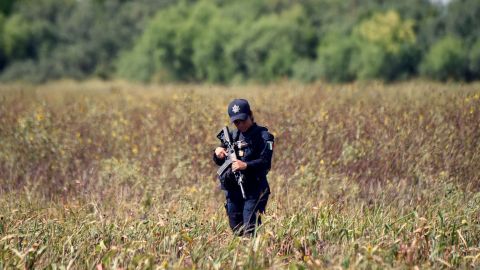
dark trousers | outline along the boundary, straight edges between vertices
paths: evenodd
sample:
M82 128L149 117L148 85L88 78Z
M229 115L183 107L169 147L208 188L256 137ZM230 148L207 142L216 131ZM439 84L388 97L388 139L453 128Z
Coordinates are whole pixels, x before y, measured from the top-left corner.
M252 235L254 231L256 226L261 224L261 219L259 214L264 214L266 207L269 195L265 193L258 198L248 199L250 198L244 199L241 197L231 197L227 196L226 201L225 207L229 218L229 223L232 230L235 234L240 235Z

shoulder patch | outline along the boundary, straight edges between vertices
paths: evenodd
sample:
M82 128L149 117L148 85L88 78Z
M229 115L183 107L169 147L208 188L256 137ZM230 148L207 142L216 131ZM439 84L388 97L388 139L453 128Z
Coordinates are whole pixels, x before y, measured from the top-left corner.
M273 151L274 146L274 142L272 141L267 141L267 146L269 150Z
M262 139L265 141L267 149L271 151L273 151L274 145L274 136L266 130L264 130L261 135L262 135Z
M274 141L274 136L272 134L265 130L266 131L262 131L262 135L261 133L263 139L266 141Z

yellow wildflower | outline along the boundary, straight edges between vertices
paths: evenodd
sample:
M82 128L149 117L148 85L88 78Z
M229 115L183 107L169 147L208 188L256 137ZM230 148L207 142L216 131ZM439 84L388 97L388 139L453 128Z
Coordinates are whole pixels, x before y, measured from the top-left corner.
M44 119L44 117L43 113L39 112L37 112L35 116L37 121L40 122Z

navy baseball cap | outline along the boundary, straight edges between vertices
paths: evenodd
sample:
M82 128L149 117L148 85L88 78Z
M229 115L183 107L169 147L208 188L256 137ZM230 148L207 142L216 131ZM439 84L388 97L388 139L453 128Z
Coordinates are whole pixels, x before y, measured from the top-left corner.
M251 113L250 106L247 100L243 99L234 99L228 106L228 112L231 122L233 122L236 120L245 120L247 119L249 114Z

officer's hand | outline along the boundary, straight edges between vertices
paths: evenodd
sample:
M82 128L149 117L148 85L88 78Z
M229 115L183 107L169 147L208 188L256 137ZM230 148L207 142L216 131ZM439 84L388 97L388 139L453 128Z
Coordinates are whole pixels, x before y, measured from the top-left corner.
M215 150L215 154L217 158L221 159L225 158L227 154L226 149L221 147L217 147Z
M234 171L238 171L245 170L247 167L247 163L244 162L240 160L235 160L234 162L233 160L232 166L232 170Z

